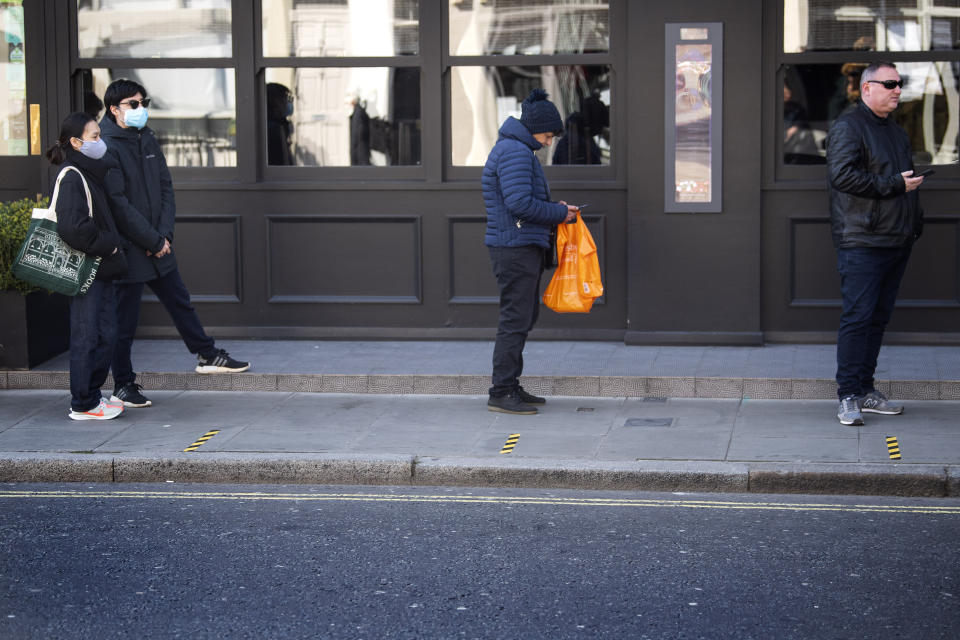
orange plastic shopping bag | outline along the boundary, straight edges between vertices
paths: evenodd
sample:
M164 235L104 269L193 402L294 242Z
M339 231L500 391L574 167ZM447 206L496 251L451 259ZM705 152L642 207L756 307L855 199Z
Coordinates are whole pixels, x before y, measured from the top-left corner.
M543 303L558 313L572 312L589 313L595 299L603 294L598 257L595 243L586 225L578 212L575 224L558 224L557 237L557 252L559 264L543 296Z

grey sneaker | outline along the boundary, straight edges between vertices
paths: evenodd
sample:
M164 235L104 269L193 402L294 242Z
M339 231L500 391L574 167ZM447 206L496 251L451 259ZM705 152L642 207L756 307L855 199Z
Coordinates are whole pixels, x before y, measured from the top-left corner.
M862 426L864 423L857 396L850 395L842 399L838 409L837 416L841 424L851 426Z
M901 403L889 400L880 392L874 390L860 398L860 405L862 413L874 413L886 415L898 415L904 412L904 407Z

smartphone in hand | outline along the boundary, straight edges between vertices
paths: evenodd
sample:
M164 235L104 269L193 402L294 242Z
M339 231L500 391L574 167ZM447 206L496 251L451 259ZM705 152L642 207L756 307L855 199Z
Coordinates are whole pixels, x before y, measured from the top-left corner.
M910 177L926 177L931 175L935 173L935 170L931 168L928 168L918 173L916 172Z

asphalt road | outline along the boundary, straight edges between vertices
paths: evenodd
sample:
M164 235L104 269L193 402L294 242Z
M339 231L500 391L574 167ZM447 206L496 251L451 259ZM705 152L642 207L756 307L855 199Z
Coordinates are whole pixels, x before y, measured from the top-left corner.
M495 489L202 485L24 485L0 484L0 638L690 638L960 638L960 500L700 494L663 494Z

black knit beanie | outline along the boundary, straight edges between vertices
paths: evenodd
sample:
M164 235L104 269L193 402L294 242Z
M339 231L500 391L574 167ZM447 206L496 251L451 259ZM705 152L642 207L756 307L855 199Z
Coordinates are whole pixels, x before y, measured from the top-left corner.
M551 132L558 133L563 130L563 122L557 108L547 99L548 95L544 90L538 88L533 90L521 106L522 112L520 120L532 134Z

